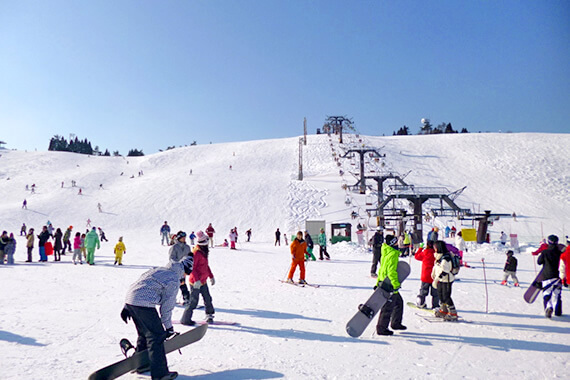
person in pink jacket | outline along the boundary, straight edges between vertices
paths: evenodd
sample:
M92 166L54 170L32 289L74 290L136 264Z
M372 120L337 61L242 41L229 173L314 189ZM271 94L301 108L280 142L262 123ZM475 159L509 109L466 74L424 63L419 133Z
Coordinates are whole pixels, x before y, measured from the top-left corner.
M196 234L197 240L197 245L193 248L194 258L193 269L190 275L189 281L192 287L189 304L186 307L180 322L182 324L191 326L196 323L192 320L193 311L197 306L201 294L205 305L206 321L212 324L215 311L209 291L207 280L209 277L212 287L215 283L214 276L209 266L208 261L209 248L208 244L209 240L208 236L204 232L200 231Z
M82 242L81 237L81 233L77 232L75 235L73 243L74 252L73 255L73 262L75 266L77 264L76 259L76 257L81 265L82 263L81 250Z

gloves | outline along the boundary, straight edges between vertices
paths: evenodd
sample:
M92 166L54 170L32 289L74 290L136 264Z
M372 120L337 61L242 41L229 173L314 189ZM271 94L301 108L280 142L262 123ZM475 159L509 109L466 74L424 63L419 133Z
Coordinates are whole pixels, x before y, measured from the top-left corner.
M393 293L394 294L398 294L400 288L398 288L394 290Z
M424 248L424 243L422 243L424 242L420 243L419 247L422 248Z
M373 288L373 290L376 290L378 287L376 284Z
M210 280L212 286L216 285L215 284L215 279L213 276Z
M164 339L167 339L173 336L174 335L175 335L174 329L175 328L171 327L167 329L166 330L166 338Z
M131 317L130 313L126 307L124 307L121 312L120 315L122 319L125 323L128 323L128 319L131 319Z
M202 285L201 281L199 280L197 281L193 284L193 288L195 289L199 289Z

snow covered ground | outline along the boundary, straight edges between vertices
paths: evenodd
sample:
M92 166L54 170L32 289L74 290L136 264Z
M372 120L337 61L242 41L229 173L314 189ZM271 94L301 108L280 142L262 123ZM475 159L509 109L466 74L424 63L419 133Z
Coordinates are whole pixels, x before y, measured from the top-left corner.
M179 372L182 379L229 379L312 378L318 379L381 378L566 378L568 372L570 317L544 319L540 301L528 306L521 296L536 273L531 252L543 236L554 233L561 237L569 233L570 161L567 152L570 135L530 134L471 134L463 135L387 137L345 136L347 144L379 147L386 157L367 166L376 171L410 172L405 180L418 186L444 186L451 191L468 186L456 202L465 207L509 214L516 211L517 221L503 217L490 228L493 243L471 248L465 259L475 268L462 270L453 295L459 312L469 323L430 323L407 306L403 317L408 330L388 338L373 336L375 320L359 339L350 338L343 329L358 305L368 297L375 280L369 279L370 253L346 242L329 248L333 260L308 263L307 280L321 288L300 288L278 282L286 276L290 259L287 246L273 246L273 234L277 226L288 235L303 227L307 218L349 223L352 210L359 212L356 222L374 226L375 220L365 215L367 197L347 192L340 186L354 184L355 167L347 157L338 167L332 153L343 154L338 142L326 136L309 136L303 155L304 181L297 181L298 138L186 147L143 157L89 157L70 153L2 151L0 159L0 229L17 234L23 222L37 230L49 220L57 227L74 226L74 231L84 231L88 219L105 230L109 239L96 254L96 266L74 266L69 255L58 262L25 264L24 237L18 237L16 265L0 267L2 309L0 315L1 378L38 379L80 379L122 357L117 342L123 337L136 338L133 324L125 325L119 317L127 287L149 268L166 263L168 248L160 245L159 228L166 219L174 230L197 231L211 222L217 231L216 244L236 225L240 234L238 252L216 247L209 258L217 282L212 291L217 320L236 321L239 326L212 326L202 341L168 356L170 368ZM518 274L523 288L505 287L493 282L500 279L505 258L504 251L497 242L500 231L518 234L521 245ZM411 259L412 271L401 292L405 301L414 301L419 285L420 263ZM113 246L122 235L128 250L122 267L113 266ZM430 226L461 225L456 219L437 218ZM488 296L488 314L481 260L485 259ZM246 243L244 232L252 227L252 243ZM35 195L24 189L35 182L37 189ZM23 198L28 200L28 211L21 208ZM73 179L84 195L69 185ZM124 378L149 378L141 375L128 375ZM201 319L204 310L196 310L196 318ZM181 307L175 311L175 319L184 311ZM568 290L562 296L568 305Z

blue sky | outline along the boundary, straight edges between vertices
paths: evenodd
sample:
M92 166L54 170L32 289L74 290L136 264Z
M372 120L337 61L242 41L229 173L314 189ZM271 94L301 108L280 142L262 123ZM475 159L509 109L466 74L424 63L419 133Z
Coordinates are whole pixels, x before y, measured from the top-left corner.
M388 135L405 124L416 134L422 117L428 117L434 125L449 121L457 129L466 128L470 131L570 132L570 1L302 1L298 0L186 1L0 1L0 139L8 142L7 148L46 150L51 136L75 134L111 151L118 150L123 154L135 147L149 154L172 145L201 144L296 136L301 134L304 116L312 133L322 125L327 115L345 115L353 118L355 127L363 134Z

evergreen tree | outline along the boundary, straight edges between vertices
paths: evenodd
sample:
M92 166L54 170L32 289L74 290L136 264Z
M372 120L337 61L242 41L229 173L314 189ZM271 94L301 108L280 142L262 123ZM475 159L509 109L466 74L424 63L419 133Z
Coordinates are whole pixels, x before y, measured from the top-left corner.
M127 155L128 157L133 156L144 156L144 154L142 150L134 149L130 149Z

